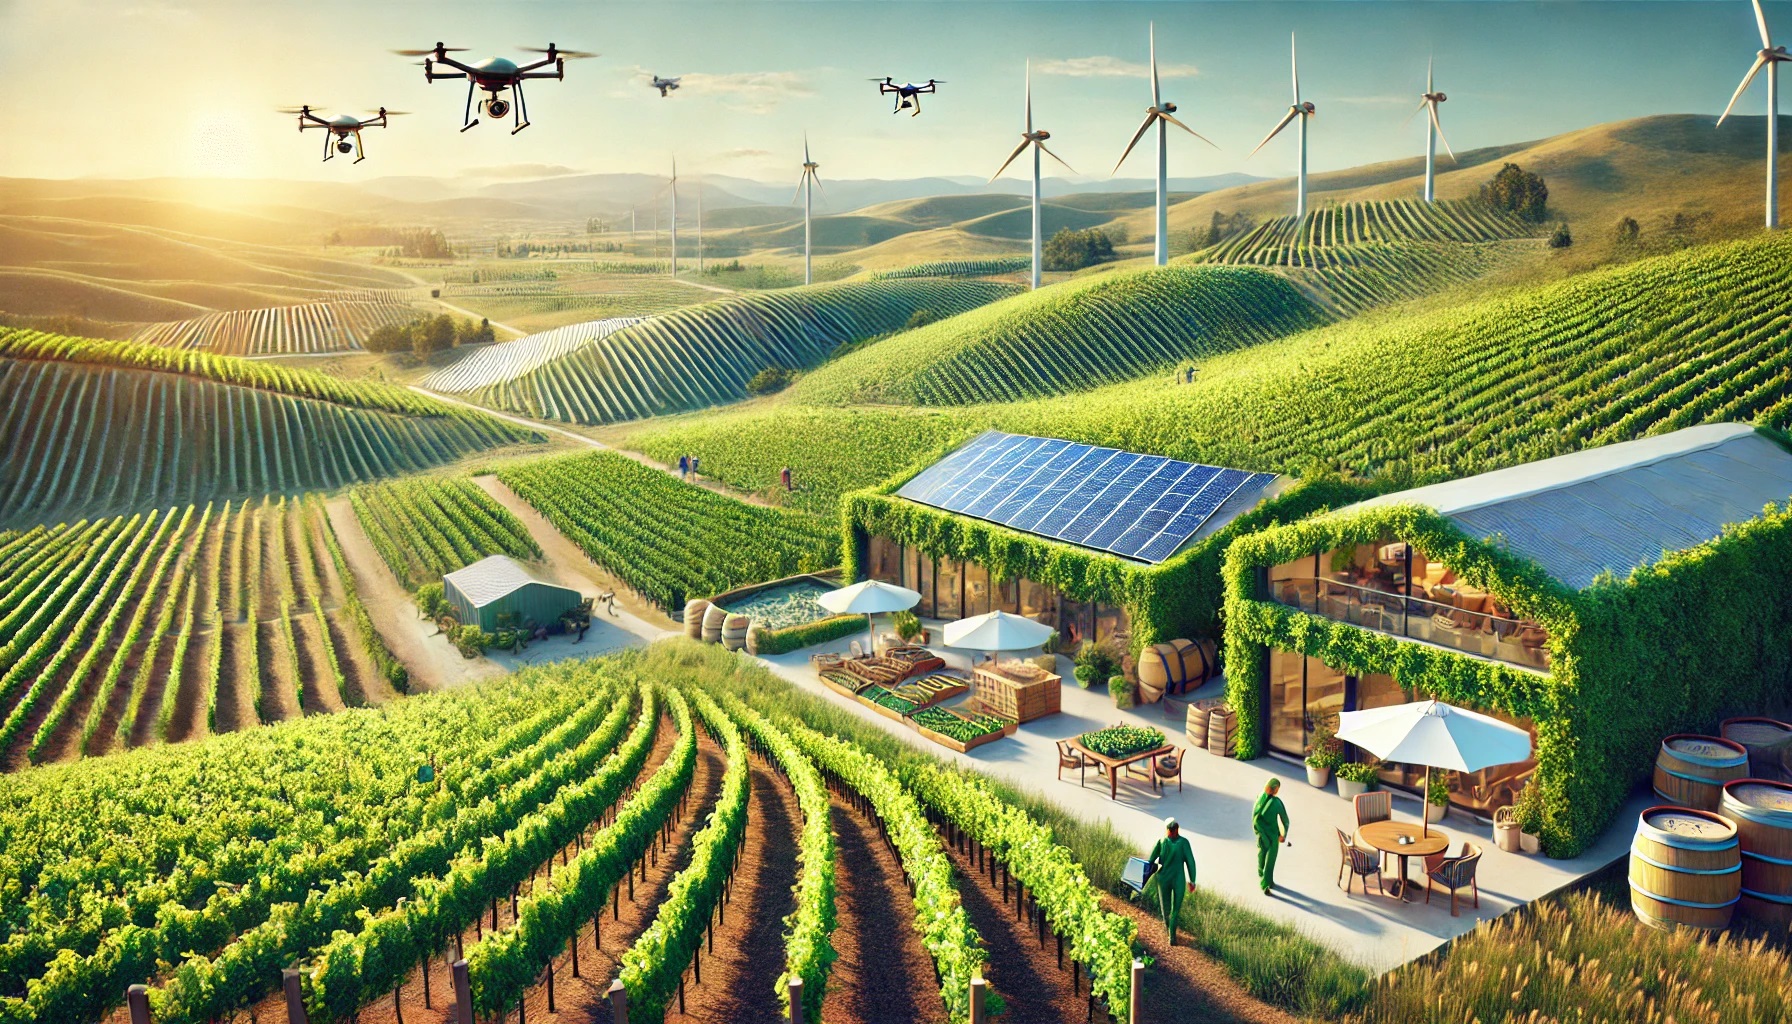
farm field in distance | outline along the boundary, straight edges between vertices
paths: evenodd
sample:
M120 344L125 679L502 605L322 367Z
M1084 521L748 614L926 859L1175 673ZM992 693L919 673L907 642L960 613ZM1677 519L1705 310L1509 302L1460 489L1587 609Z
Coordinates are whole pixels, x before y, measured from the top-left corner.
M1 107L0 336L0 1024L1437 1024L1792 1024L1792 589L1792 280L1773 69L1792 19L1768 0L1518 5L1479 0L1287 5L854 3L562 6L496 0L472 20L414 6L95 4L0 8L1 74L56 103ZM1589 39L1636 59L1608 66L1554 52Z

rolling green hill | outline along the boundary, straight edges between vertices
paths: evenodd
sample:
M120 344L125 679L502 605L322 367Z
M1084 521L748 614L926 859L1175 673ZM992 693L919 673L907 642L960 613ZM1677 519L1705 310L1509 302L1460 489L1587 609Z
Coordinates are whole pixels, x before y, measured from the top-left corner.
M1751 421L1792 428L1792 237L1759 235L1748 240L1701 247L1439 309L1379 312L1205 360L1192 385L1151 378L1071 397L952 410L962 434L990 427L1073 439L1218 465L1283 472L1337 471L1402 485L1455 477L1708 421ZM630 442L645 449L696 453L728 483L750 490L765 489L785 464L813 488L799 503L823 508L840 493L884 479L888 467L926 459L950 432L905 410L867 408L836 420L824 415L801 418L803 445L789 442L791 409L780 402L637 431Z
M919 279L902 281L843 282L737 296L680 309L608 335L504 383L470 393L470 398L483 404L533 416L587 424L600 424L704 407L743 399L747 381L766 367L798 369L814 365L840 345L899 330L919 310L946 317L1016 293L1016 286L982 281Z
M973 312L892 337L844 357L802 379L793 391L798 401L823 404L884 403L950 405L1009 400L1080 391L1128 379L1187 360L1257 343L1325 322L1321 311L1278 275L1253 269L1226 267L1177 267L1126 271L1080 279L1014 297Z
M0 452L0 523L36 522L94 512L239 496L321 489L431 468L480 451L533 438L533 434L484 414L434 401L391 385L346 382L306 371L121 342L99 342L0 328L0 434L9 441Z

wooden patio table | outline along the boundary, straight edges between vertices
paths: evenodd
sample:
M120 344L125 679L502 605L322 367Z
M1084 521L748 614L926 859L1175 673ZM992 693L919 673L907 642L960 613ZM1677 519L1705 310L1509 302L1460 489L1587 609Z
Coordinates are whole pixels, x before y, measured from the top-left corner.
M1130 765L1143 761L1153 760L1157 757L1169 753L1175 749L1173 745L1168 743L1123 757L1112 757L1098 753L1083 745L1079 737L1070 740L1069 745L1080 754L1106 769L1110 783L1110 799L1117 799L1117 787L1119 771Z
M1384 820L1360 825L1357 834L1359 840L1377 851L1395 856L1399 862L1398 894L1403 902L1409 900L1407 873L1409 857L1425 857L1444 852L1451 842L1448 835L1434 829L1427 830L1409 823ZM1400 837L1410 837L1411 842L1401 844Z

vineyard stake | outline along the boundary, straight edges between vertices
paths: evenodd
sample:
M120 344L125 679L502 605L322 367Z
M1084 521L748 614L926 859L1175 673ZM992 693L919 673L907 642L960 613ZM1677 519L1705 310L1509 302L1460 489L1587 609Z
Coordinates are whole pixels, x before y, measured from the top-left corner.
M628 1024L627 997L626 989L620 980L614 980L607 991L607 996L612 1010L613 1024Z
M431 957L426 953L422 960L421 967L424 996L426 1009L432 1009L430 991L430 975Z
M613 919L619 920L619 910L620 888L612 887ZM631 873L631 889L632 887L632 871Z
M462 958L456 961L451 967L451 976L456 999L457 1024L476 1024L474 1014L466 959Z
M1128 1024L1139 1024L1142 1008L1142 989L1144 978L1144 965L1142 959L1136 959L1132 962Z
M127 1000L132 1024L150 1024L151 1020L146 985L136 984L127 987Z
M394 1011L397 1024L403 1024L401 998L401 985L393 989L394 1007Z
M681 974L678 985L678 1002L680 1015L686 1014L685 991L685 981L683 975Z
M985 1020L984 1004L987 984L984 978L976 977L970 981L970 1016L971 1024L984 1024Z
M303 999L300 972L296 969L289 968L282 971L282 986L287 1010L288 1024L308 1024L308 1018ZM145 1003L141 1022L148 1024L149 1019L146 990L144 994ZM131 1008L133 1024L137 1024L138 1019L136 1002L132 1001Z
M802 1005L803 983L802 978L792 978L788 984L789 1024L803 1024L803 1012Z
M575 934L571 946L571 959L572 975L575 979L580 977L578 957L579 941L579 936Z
M547 1008L549 1013L556 1013L553 965L551 959L545 968L547 999Z
M694 984L701 985L701 951L693 956L691 964L694 977Z

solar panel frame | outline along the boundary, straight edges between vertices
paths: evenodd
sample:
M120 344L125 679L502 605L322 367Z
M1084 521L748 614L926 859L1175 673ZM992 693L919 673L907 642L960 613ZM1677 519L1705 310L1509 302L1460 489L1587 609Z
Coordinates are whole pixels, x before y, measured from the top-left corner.
M950 512L967 515L1020 531L1141 561L1157 563L1177 551L1240 492L1264 488L1275 475L1198 464L1100 446L991 430L984 432L912 478L897 491L898 496Z

